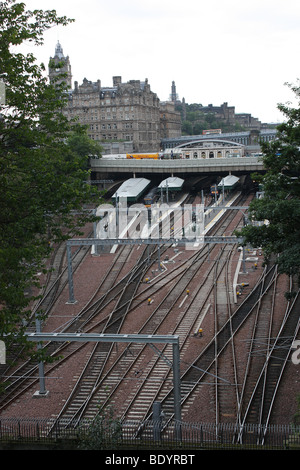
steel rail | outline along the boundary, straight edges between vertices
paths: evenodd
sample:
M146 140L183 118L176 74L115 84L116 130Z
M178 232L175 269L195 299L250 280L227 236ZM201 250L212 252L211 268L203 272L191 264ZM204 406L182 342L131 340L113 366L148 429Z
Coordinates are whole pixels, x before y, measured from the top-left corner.
M182 383L189 382L191 385L188 395L182 396L182 407L184 403L199 384L205 375L208 374L215 362L216 357L213 353L210 360L209 357L209 352L211 348L214 352L215 339L214 337L197 358L181 376ZM229 329L230 331L230 322L233 321L232 326L233 330L232 332L234 336L244 323L253 310L259 300L256 300L250 309L246 308L241 315L241 307L247 303L250 297L255 297L256 291L260 287L261 279L255 288L244 301L242 305L236 311L232 316L232 319L227 321L220 331L216 334L220 339L218 346L217 356L220 356L231 341L231 335L227 333L224 335L224 332ZM172 389L163 398L161 401L162 405L172 396ZM208 354L208 362L203 368L200 360ZM269 272L265 273L266 277L273 269L272 267ZM197 377L195 380L195 369L197 372ZM223 334L224 338L221 338Z

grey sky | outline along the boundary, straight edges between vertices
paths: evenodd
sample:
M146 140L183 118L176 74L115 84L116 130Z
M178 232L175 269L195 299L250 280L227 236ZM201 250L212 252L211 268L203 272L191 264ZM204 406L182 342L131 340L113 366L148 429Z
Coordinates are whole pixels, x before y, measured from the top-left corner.
M243 0L211 0L207 1L191 0L153 0L149 2L134 0L23 0L28 9L55 9L59 15L65 15L77 21L66 27L56 27L45 33L45 43L43 47L34 47L28 44L22 49L34 53L39 62L43 61L47 65L50 56L54 55L55 45L59 39L65 55L69 55L72 68L73 79L81 83L84 77L95 82L99 78L103 86L112 86L112 76L121 75L124 81L148 78L151 88L162 101L169 99L172 81L175 81L179 99L185 98L186 102L219 105L226 101L240 113L250 113L264 122L279 122L283 117L277 109L277 103L292 100L294 95L283 83L288 82L296 83L298 76L298 62L300 38L300 2L296 0Z

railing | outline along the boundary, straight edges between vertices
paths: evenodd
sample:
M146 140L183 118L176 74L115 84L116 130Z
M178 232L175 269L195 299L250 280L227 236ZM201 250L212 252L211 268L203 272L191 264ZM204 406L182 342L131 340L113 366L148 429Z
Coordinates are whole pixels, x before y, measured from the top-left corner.
M236 424L183 423L171 422L161 432L161 423L151 421L143 422L125 422L97 420L92 422L83 420L75 426L64 420L57 421L54 427L51 419L34 419L0 418L0 444L9 443L40 444L73 441L76 448L84 448L87 443L90 449L93 445L103 449L175 449L179 447L185 449L300 449L300 426L286 425L273 425L267 427L255 425L247 425L242 428L242 443L236 444L236 436L241 430ZM262 433L266 436L264 445L257 444Z

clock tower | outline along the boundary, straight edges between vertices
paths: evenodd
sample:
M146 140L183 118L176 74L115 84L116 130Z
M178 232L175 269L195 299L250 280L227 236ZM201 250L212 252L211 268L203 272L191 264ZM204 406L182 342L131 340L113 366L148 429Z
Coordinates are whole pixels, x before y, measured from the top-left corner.
M54 57L50 57L49 66L49 75L50 83L60 83L65 82L70 90L72 87L72 80L71 67L70 63L69 56L64 56L62 47L58 40L55 50L55 54ZM63 73L64 76L60 77Z

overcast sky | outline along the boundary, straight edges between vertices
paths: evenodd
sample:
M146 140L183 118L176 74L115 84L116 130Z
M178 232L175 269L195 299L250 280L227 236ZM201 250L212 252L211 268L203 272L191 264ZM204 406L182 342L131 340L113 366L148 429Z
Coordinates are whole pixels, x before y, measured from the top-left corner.
M38 47L27 44L23 50L33 52L38 61L48 65L49 57L54 55L56 43L60 41L64 54L70 57L73 79L81 83L84 78L93 81L100 79L103 86L112 86L112 76L121 76L123 82L148 79L152 91L156 93L161 101L169 100L172 81L174 81L179 99L185 98L186 103L212 104L218 106L225 102L235 107L236 113L248 113L264 122L280 122L284 117L277 109L277 103L293 100L294 96L284 82L295 83L299 77L300 17L300 0L150 0L23 0L28 9L55 9L58 14L74 18L75 22L65 27L55 27L44 34L45 45Z

